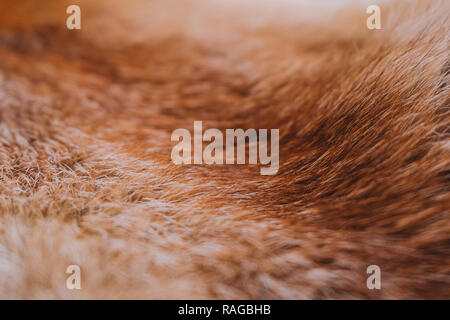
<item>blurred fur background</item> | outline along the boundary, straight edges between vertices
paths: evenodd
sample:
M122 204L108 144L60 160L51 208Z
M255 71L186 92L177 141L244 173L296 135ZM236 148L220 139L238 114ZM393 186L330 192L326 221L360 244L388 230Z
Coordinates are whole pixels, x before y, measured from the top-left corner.
M309 299L450 298L450 235L449 42L449 0L381 1L382 30L367 30L366 2L165 0L131 1L0 0L0 297L6 299L212 298ZM255 166L221 165L174 166L171 162L170 132L178 127L192 129L193 120L203 120L204 127L227 128L280 128L280 170L276 176L261 176ZM78 4L82 10L82 30L71 31L66 28L67 5ZM66 290L66 267L75 263L81 267L82 290ZM366 268L372 264L380 265L382 290L368 290Z

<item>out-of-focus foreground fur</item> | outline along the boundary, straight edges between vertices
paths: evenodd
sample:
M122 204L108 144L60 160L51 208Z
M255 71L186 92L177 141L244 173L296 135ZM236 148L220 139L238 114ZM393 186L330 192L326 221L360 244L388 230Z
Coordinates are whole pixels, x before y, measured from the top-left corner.
M121 1L0 0L0 298L436 298L449 298L450 121L448 80L449 1L395 1L382 3L382 30L367 30L365 6L360 3L338 8L290 1ZM242 165L172 165L170 133L178 127L192 130L193 120L203 120L204 128L280 128L280 170L276 176L261 176L257 167ZM74 32L66 29L66 6L78 3L82 9L82 29ZM82 290L66 290L66 267L77 263L82 269ZM381 267L382 290L368 290L366 268L373 263Z

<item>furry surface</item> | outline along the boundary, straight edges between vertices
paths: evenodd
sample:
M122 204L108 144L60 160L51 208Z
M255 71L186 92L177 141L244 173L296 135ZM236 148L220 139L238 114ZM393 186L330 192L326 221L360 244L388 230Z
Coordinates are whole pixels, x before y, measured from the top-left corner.
M189 298L308 299L449 298L450 249L449 56L449 1L391 1L382 6L382 30L367 31L365 7L360 3L334 7L291 1L118 1L29 1L0 0L0 297L27 299ZM192 130L193 120L203 120L204 127L227 128L280 128L280 170L276 176L261 176L256 166L220 165L177 166L171 163L171 131L179 127ZM82 30L67 31L65 7L76 2L82 7ZM82 272L82 290L66 290L66 266L78 263ZM366 267L372 264L381 266L382 290L366 289Z

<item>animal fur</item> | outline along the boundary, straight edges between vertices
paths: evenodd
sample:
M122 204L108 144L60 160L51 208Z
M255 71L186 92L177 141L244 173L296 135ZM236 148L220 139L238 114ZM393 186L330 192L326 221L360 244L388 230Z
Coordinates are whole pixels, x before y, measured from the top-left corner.
M362 2L329 6L318 2L292 1L138 0L130 1L0 0L0 297L6 299L213 298L230 299L345 299L450 298L450 236L449 41L449 0L386 1L382 3L382 30L367 30L365 6ZM262 176L254 165L174 165L171 161L171 132L177 128L192 128L193 120L202 120L205 128L280 128L280 169L276 176ZM67 30L65 8L72 3L82 7L82 30ZM82 290L66 289L66 267L77 263L82 269ZM382 290L368 290L366 268L373 263L381 267Z

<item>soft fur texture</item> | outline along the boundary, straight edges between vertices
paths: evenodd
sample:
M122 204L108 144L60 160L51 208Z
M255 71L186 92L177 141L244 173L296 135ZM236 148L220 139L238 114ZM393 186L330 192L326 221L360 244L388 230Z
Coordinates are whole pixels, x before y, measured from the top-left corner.
M186 298L333 299L356 298L449 298L450 125L449 110L449 0L382 2L382 30L367 30L365 6L361 2L339 5L294 1L248 1L108 0L102 1L0 0L0 298ZM203 120L204 127L227 128L280 128L280 170L276 176L261 176L256 165L172 165L170 133L178 127L192 130L193 120ZM82 30L67 31L65 7L75 3L82 7ZM66 267L75 263L82 267L82 290L66 290ZM366 267L372 264L381 266L382 290L366 289Z

